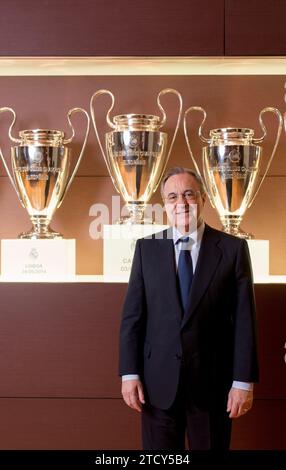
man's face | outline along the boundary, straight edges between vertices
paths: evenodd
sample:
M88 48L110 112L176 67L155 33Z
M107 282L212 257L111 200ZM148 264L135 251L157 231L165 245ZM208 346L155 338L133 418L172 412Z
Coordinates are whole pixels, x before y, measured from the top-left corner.
M200 194L200 188L199 184L193 176L186 173L171 176L166 182L164 188L164 199L167 216L171 225L177 227L182 232L188 232L197 229L197 221L199 221L205 202L205 196Z

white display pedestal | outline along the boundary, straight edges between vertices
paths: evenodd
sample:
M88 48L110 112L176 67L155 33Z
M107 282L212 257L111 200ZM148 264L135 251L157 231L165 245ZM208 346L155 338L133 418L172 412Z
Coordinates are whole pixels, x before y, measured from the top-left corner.
M44 281L55 281L66 280L67 278L75 276L76 270L76 250L75 239L57 239L49 240L19 239L11 240L5 239L1 241L1 280L8 280L31 281L35 282Z
M137 239L142 238L161 231L169 227L165 225L148 224L144 225L123 225L104 225L103 230L103 236L104 240L103 247L103 272L104 276L109 276L115 279L125 281L129 279L130 272L134 253L135 246Z
M269 276L269 240L257 240L247 240L251 258L252 266L254 281L259 278L266 276Z

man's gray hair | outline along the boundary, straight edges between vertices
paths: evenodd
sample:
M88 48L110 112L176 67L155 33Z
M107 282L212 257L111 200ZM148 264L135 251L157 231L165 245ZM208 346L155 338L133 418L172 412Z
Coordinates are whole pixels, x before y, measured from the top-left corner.
M182 174L188 174L193 177L194 177L197 182L198 182L199 186L200 193L203 195L205 194L205 189L203 181L199 174L193 170L186 168L178 166L170 168L166 173L165 173L161 182L161 195L164 200L164 188L166 183L169 178L175 175Z

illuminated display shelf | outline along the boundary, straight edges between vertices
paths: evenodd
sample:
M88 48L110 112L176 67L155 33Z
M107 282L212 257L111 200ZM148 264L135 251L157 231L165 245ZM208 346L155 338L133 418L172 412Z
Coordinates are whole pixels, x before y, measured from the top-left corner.
M93 76L108 75L114 76L159 75L279 75L286 75L286 56L266 57L262 57L151 57L76 57L72 58L68 57L6 57L0 59L0 76Z
M166 76L171 75L175 76L216 75L286 75L286 56L268 57L261 57L71 57L0 57L0 77L19 76L32 76L36 77L47 76L147 76ZM16 277L12 280L8 280L0 276L0 283L29 282L49 282L54 283L58 282L71 283L127 283L126 277L122 278L113 276L95 275L77 275L72 277L55 277L45 280L24 280ZM268 276L256 276L254 280L255 284L286 284L286 275L270 275Z

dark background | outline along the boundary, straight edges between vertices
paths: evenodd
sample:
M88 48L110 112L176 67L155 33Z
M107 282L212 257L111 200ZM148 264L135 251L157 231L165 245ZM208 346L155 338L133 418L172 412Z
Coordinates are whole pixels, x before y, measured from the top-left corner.
M197 0L179 0L175 1L157 0L132 1L128 0L2 0L0 20L0 56L188 56L284 55L286 50L286 31L285 27L286 5L285 0Z

